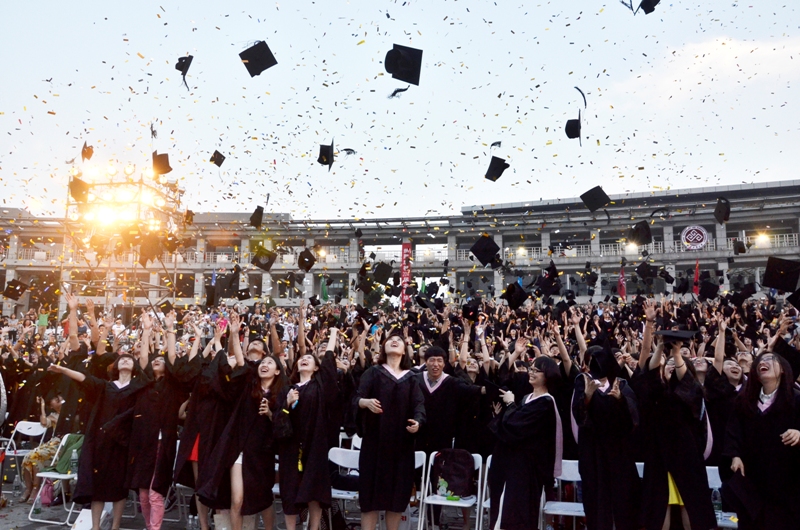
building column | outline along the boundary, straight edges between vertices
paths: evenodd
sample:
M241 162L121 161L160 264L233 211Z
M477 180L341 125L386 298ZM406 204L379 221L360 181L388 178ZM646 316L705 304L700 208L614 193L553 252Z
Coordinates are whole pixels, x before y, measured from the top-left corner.
M272 297L273 284L271 274L267 272L262 273L261 286L262 297Z
M719 277L724 280L724 283L720 284L720 291L730 291L730 282L727 277L728 267L727 259L726 261L722 261L717 263L717 270L723 271L723 276Z
M196 261L200 263L204 263L205 261L206 243L205 239L199 238L196 241Z
M600 232L599 229L596 233L590 232L590 250L592 256L599 256L601 252L600 237Z
M665 271L674 278L677 283L676 268L674 264L666 264L665 267ZM670 293L674 292L675 284L673 283L672 285L668 284L665 284L665 291L670 292Z
M202 271L200 271L195 273L194 278L194 287L193 291L194 299L195 304L200 304L203 299L204 295L204 275Z
M242 238L239 248L239 262L242 263L245 259L245 254L249 253L250 243L250 238Z
M57 318L60 325L61 316L67 311L68 306L65 298L62 293L59 297L58 308L58 313ZM61 284L60 291L63 293L64 289L63 284L70 281L70 271L64 268L61 273ZM7 270L6 275L7 280L13 278L14 270ZM5 311L3 314L6 315Z
M18 301L15 301L9 298L4 297L3 304L3 316L9 316L13 314ZM14 268L7 268L6 271L6 284L12 280L16 279L16 272ZM60 302L66 310L66 300L65 302L61 296ZM59 316L64 312L60 310ZM12 236L12 238L16 238L18 236ZM69 276L67 273L67 279ZM2 287L5 288L5 285Z
M550 232L542 230L540 234L541 234L541 242L542 254L546 256L549 247L551 243Z
M727 231L725 225L715 224L715 236L716 240L715 245L715 249L718 251L723 251L727 250Z
M662 228L663 239L664 243L663 242L664 247L663 249L664 253L674 252L674 240L673 225L664 225Z
M347 263L357 264L360 262L358 238L350 238L349 243L349 252L347 260Z
M349 272L348 275L348 282L349 304L359 304L363 303L363 293L357 289L357 272Z
M504 276L501 269L495 269L493 276L493 285L495 289L495 293L496 297L505 287L504 282ZM500 253L501 261L505 263L505 250L503 242L503 238L502 234L498 234L493 236L494 241L500 248Z
M10 260L17 260L17 255L19 243L19 238L17 234L12 234L9 239L9 243L8 258Z
M158 272L149 272L149 283L152 285L160 285L158 276ZM160 299L160 290L155 289L153 290L149 290L147 295L150 300L156 300Z
M447 237L447 259L451 262L456 261L457 257L457 237L449 235Z

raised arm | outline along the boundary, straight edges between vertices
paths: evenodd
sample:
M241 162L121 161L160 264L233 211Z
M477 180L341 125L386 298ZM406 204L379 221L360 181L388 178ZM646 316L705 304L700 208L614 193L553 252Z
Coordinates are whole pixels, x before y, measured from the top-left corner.
M464 334L460 343L459 361L462 368L465 368L469 357L469 338L471 334L471 327L468 320L462 318L462 325L464 330Z
M85 381L86 377L83 373L55 364L50 364L47 369L50 372L65 375L71 379L75 381L80 383Z
M571 319L573 324L577 342L579 350L579 360L581 365L585 364L584 363L584 357L587 347L584 335L580 327L580 322L582 318L582 314L578 311L574 310L571 310Z
M191 324L194 331L194 340L189 354L188 361L191 362L197 354L199 350L199 347L201 342L202 332L194 320Z
M91 329L91 342L96 345L96 350L100 350L99 338L100 338L99 328L99 324L96 318L95 311L94 302L90 299L88 297L86 301L87 311L84 318L88 321Z
M303 356L307 353L305 325L306 315L306 309L305 300L304 298L299 307L298 324L298 334L297 338L298 350L297 352L298 358Z
M643 307L646 319L641 348L638 361L640 370L644 370L647 365L647 362L651 354L656 320L656 305L654 300L646 300ZM660 357L658 362L660 363Z
M174 310L168 313L165 317L165 325L164 332L166 335L166 340L167 358L170 365L174 365L176 358L176 335L175 326L176 314Z
M78 350L80 346L78 339L78 332L77 334L78 327L77 320L78 322L77 313L78 301L76 296L71 293L65 292L64 294L69 310L68 320L69 336L68 340L69 342L71 351Z
M725 335L727 327L727 319L721 313L717 315L716 322L717 320L718 333L715 341L714 352L714 358L713 365L719 374L723 374L723 367L725 356Z
M240 317L237 311L233 311L230 315L229 327L228 346L229 353L232 353L235 357L237 366L241 367L245 365L241 342L239 340Z
M555 322L552 323L554 333L556 338L556 342L558 347L565 373L569 375L573 363L570 357L567 349L564 343L558 328L558 324Z
M140 366L143 370L147 367L150 351L150 340L153 329L153 320L149 313L143 311L140 321L142 326L142 333L140 339L140 343L139 362Z

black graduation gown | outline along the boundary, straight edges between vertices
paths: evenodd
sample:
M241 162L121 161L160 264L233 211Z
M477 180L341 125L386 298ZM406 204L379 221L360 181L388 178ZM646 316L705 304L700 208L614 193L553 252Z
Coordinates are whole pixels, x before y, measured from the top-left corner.
M211 361L198 355L181 370L176 376L179 381L192 385L192 392L187 411L187 417L180 439L174 474L174 480L179 483L200 490L202 485L200 472L196 485L189 460L196 440L199 435L198 468L202 470L228 421L235 402L220 384L220 378L229 377L232 372L225 350L219 350Z
M480 387L470 385L460 378L443 373L436 387L429 388L425 380L427 372L423 372L416 375L420 389L424 398L425 424L417 434L416 449L423 451L427 454L449 448L454 447L454 439L458 433L458 423L464 412L469 407L477 408L476 398L480 393Z
M733 411L735 401L738 393L736 389L728 380L727 376L718 372L714 366L710 364L705 378L704 385L709 420L713 437L712 451L705 464L709 466L717 466L720 462L724 444L728 420ZM720 471L723 480L731 475L729 467L721 466Z
M94 404L87 425L83 446L79 459L78 481L73 496L74 503L83 504L93 501L112 502L124 499L129 494L124 480L127 468L127 453L131 430L132 411L139 393L147 386L148 378L141 376L135 377L123 388L118 388L114 382L104 380L88 375L81 385L85 392L86 399Z
M87 421L92 409L93 403L89 400L84 398L84 389L82 385L64 375L54 374L59 378L55 385L56 391L60 393L64 401L54 433L62 438L64 434L85 432ZM88 356L88 348L82 343L78 350L70 351L63 361L56 363L70 369L84 373Z
M362 512L370 512L383 510L400 513L404 511L408 505L415 477L414 436L406 430L410 419L418 421L422 430L426 423L424 399L417 374L410 370L398 379L391 375L383 364L370 368L363 374L358 391L353 399L358 425L358 433L363 439L359 459L359 500ZM375 414L358 406L358 400L363 399L379 399L383 414Z
M126 484L129 489L150 489L152 483L152 489L165 497L172 482L172 473L177 448L178 426L178 417L180 406L187 397L174 375L172 366L168 361L165 375L159 379L150 383L138 396L133 413L133 426L128 454L128 465ZM175 364L181 364L186 362L179 358Z
M622 399L617 399L597 389L587 407L585 400L585 376L578 376L575 380L575 388L572 404L572 413L578 428L579 469L583 486L583 500L588 530L634 530L638 528L641 485L631 447L633 430L638 421L638 407L635 394L624 380L618 380Z
M563 459L574 460L578 459L578 445L574 438L571 426L571 417L570 410L572 406L573 382L580 372L578 368L577 362L573 362L569 373L567 373L563 362L558 362L559 370L561 377L556 383L555 388L553 392L559 412L562 423L563 441Z
M202 480L203 486L197 493L204 505L217 509L229 509L231 505L230 470L241 453L243 457L242 466L242 476L244 488L244 496L241 511L242 515L253 515L270 507L273 502L272 487L275 483L275 450L272 437L272 422L269 417L258 413L261 401L260 390L260 380L257 374L258 364L253 364L248 361L246 366L234 370L230 383L239 387L240 396L232 415L210 457L210 465L204 467L203 474L208 474L208 478ZM259 397L253 397L253 390L259 392ZM272 411L274 416L279 409L277 405Z
M281 408L289 411L292 428L292 437L282 441L279 447L279 473L280 493L284 512L289 515L296 515L312 500L324 505L331 505L331 482L328 464L329 436L329 417L328 404L333 402L337 397L337 371L333 352L327 351L318 370L309 382L299 387L299 400L294 409L287 408L284 399Z
M688 371L680 381L675 374L666 386L662 380L659 369L649 370L649 363L643 372L638 370L630 383L637 395L641 414L642 435L645 445L644 463L642 517L645 527L651 530L661 530L666 514L669 496L667 472L671 474L684 503L693 529L707 529L716 527L716 519L712 504L703 455L706 442L706 421L703 415L703 391L700 385Z
M737 456L742 459L745 471L744 480L755 486L749 490L762 505L761 514L754 519L737 505L743 501L730 498L727 487L723 486L724 500L734 505L738 513L740 529L782 530L797 529L800 525L800 446L785 446L779 436L789 429L800 430L800 392L793 391L793 408L778 400L763 412L745 405L743 395L739 399L727 425L723 463L729 466L732 459Z
M501 497L505 488L501 526L502 530L528 530L537 528L540 499L544 487L551 488L554 481L554 468L556 457L556 405L552 396L546 395L520 405L511 404L490 426L497 439L488 478L491 496L490 520L492 529L497 521Z
M456 367L455 374L476 388L478 391L469 395L464 406L459 412L459 419L455 447L474 453L481 454L485 461L491 453L494 445L494 436L489 427L493 417L491 396L480 392L481 388L485 386L485 381L492 381L481 368L474 383L472 383L468 376L460 367Z

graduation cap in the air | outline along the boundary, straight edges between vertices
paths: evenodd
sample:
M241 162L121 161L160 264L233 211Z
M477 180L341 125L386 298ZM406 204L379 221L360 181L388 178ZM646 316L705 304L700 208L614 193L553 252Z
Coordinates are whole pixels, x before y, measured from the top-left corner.
M182 239L172 233L168 233L167 235L160 239L163 246L168 252L172 253L176 252L183 243Z
M598 185L584 193L580 197L583 202L590 212L593 212L604 207L611 202L610 198L604 191L601 186Z
M429 309L435 312L436 308L436 305L432 298L425 294L421 294L415 297L416 303L421 307Z
M265 41L258 41L254 45L240 53L239 55L247 70L251 77L258 75L269 68L277 64L277 61Z
M309 302L312 307L315 307L321 304L320 299L319 301L318 295L315 294L309 298Z
M786 292L793 292L797 289L798 279L800 279L800 262L769 256L765 273L761 283L763 286L777 289Z
M365 276L364 276L359 279L357 286L357 290L362 291L366 295L372 292L374 288L372 281Z
M251 298L250 288L244 288L242 289L238 289L236 292L236 298L241 301L247 300Z
M176 63L175 68L177 70L181 73L185 86L189 89L188 85L186 81L186 76L193 59L192 54L187 56L178 58L178 62Z
M796 291L786 298L786 302L792 305L795 309L800 309L800 290Z
M319 147L319 156L317 162L322 165L327 165L329 172L334 162L334 141L332 140L330 145L324 145L322 143Z
M88 198L89 191L91 186L86 182L77 178L73 177L69 184L69 190L70 194L75 201L80 203L87 202Z
M718 224L723 224L729 220L730 216L730 209L731 211L729 200L723 197L719 197L714 211L714 216Z
M479 308L479 303L472 301L462 306L462 316L464 319L473 321L477 320Z
M701 302L709 299L713 299L717 297L719 292L719 284L714 281L702 281L699 286L699 294L698 298Z
M259 245L253 255L251 261L252 264L268 273L277 258L277 254Z
M263 219L264 208L261 206L257 206L255 210L251 215L249 221L250 225L257 229L260 229Z
M567 120L565 127L565 133L569 139L573 139L577 138L582 147L581 132L581 126L580 109L577 119L571 119Z
M749 298L755 294L756 294L756 287L755 283L750 283L742 287L740 291L734 293L731 297L731 302L734 306L739 307Z
M514 311L523 305L529 296L527 292L517 282L511 282L506 288L504 292L500 297L508 302L509 307Z
M480 263L484 266L488 265L494 261L497 254L500 250L500 248L494 240L489 235L482 235L472 246L470 249L471 253L477 258Z
M149 234L142 237L140 242L139 261L142 267L146 267L149 260L150 261L155 261L161 250L161 245L159 237L155 234Z
M655 8L660 2L660 0L642 0L639 7L646 15L652 13L655 9Z
M15 279L10 280L2 293L4 297L17 301L21 296L28 288L30 286Z
M362 229L358 228L355 230L355 234L356 238L360 239L363 235Z
M651 278L656 276L656 273L652 266L646 261L642 261L635 269L635 271L638 276L643 279Z
M169 157L167 153L158 154L155 150L152 155L153 173L156 175L160 175L167 174L172 171L169 162Z
M92 146L88 146L86 142L85 141L81 151L81 155L82 161L89 160L92 158L93 154L93 148Z
M215 150L210 160L213 163L219 167L222 165L226 157L221 153L217 150Z
M697 331L675 330L660 330L655 332L656 335L661 335L666 344L669 344L679 342L685 342L689 341L696 335Z
M302 251L298 257L298 267L305 272L309 272L310 270L316 262L316 259L313 254L310 250L306 248Z
M156 307L165 315L169 315L168 314L175 309L173 305L169 300L166 300L156 305Z
M194 214L195 213L191 210L187 209L184 213L184 223L185 225L189 225L193 224Z
M510 167L508 163L503 159L499 157L493 156L490 162L490 164L485 175L485 178L494 182L498 180L506 168Z
M734 255L738 255L746 253L747 249L747 248L746 244L742 241L738 240L733 242L733 247Z
M422 50L394 44L392 49L387 52L384 63L386 71L395 79L418 86L419 85L422 62Z
M372 277L374 281L380 284L387 284L390 276L392 275L392 266L384 262L380 262L373 267Z
M630 229L627 238L628 242L640 246L652 243L652 236L649 223L645 220L638 222Z
M668 269L662 269L658 272L658 276L664 279L665 283L669 284L673 284L675 280L675 278L666 270Z

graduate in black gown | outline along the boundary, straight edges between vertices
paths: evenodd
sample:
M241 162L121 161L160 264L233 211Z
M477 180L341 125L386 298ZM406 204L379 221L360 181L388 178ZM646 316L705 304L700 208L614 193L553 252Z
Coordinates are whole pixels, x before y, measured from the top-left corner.
M503 530L529 530L537 527L540 499L544 488L551 488L555 477L561 473L561 457L562 447L561 424L555 399L549 392L557 383L560 376L557 364L550 358L542 356L535 359L529 371L529 379L533 392L524 397L519 405L515 404L513 392L509 391L502 394L504 410L498 404L496 410L498 414L491 426L497 439L488 478L491 495L490 521L493 528L502 513L499 525Z
M620 368L608 346L591 346L586 353L589 364L589 373L583 373L575 378L572 408L574 436L578 443L579 469L583 486L583 503L586 516L586 525L589 530L634 530L639 528L638 521L641 486L632 449L632 431L638 423L638 408L635 393L618 375Z
M174 375L174 371L197 355L199 347L200 330L195 327L195 341L188 358L176 359L175 336L175 311L165 316L167 356L155 355L145 370L153 379L138 396L133 411L131 439L128 450L128 466L125 486L138 492L141 509L148 530L159 530L164 516L164 500L172 483L172 473L177 446L178 428L178 410L188 395ZM146 358L150 355L150 343L154 325L153 320L148 313L141 316L142 330L140 355Z
M640 405L642 434L645 451L642 495L643 523L648 530L660 530L671 525L672 506L679 506L684 528L707 529L716 525L704 460L704 452L708 450L708 430L703 401L703 389L693 376L694 367L680 352L684 340L688 341L693 333L682 332L660 331L667 338L659 344L654 355L650 356L656 318L655 302L649 300L644 303L646 322L638 369L630 383L637 395ZM669 351L670 357L662 369L663 350Z
M358 391L354 399L359 436L363 438L359 459L359 500L362 512L361 525L362 530L374 530L378 521L379 511L386 511L387 530L398 530L402 513L408 505L414 481L415 469L414 444L416 434L426 422L424 399L418 378L412 370L411 358L405 353L404 340L400 330L395 328L389 334L381 347L377 363L365 371L361 378Z
M334 351L338 335L338 329L330 328L326 354L321 361L314 355L310 353L298 357L292 377L292 386L281 409L289 411L293 435L279 444L279 474L280 492L287 530L295 530L297 516L303 508L309 507L309 530L319 530L323 507L331 504L331 483L328 462L328 451L330 447L328 405L336 400L338 391L337 382L337 370Z
M266 529L274 527L274 516L272 487L275 482L275 446L273 440L273 418L286 413L278 407L288 381L279 357L268 355L257 361L257 349L250 349L248 357L243 366L234 370L228 384L241 387L240 396L229 421L211 455L212 465L205 469L213 472L198 493L205 505L230 507L231 530L241 530L244 516L261 513ZM234 336L228 343L233 345L236 358L243 356L238 342ZM237 329L239 317L233 313L231 320L232 329Z
M48 367L49 372L62 374L79 383L85 392L86 398L93 404L79 461L78 479L72 500L79 504L91 503L93 529L99 527L104 502L113 502L112 528L119 528L122 514L128 494L124 479L127 468L127 445L129 441L131 424L126 418L132 419L132 411L139 393L146 388L148 380L132 355L124 354L118 356L112 367L112 381L105 381L55 364ZM146 365L147 359L145 358L139 362Z
M780 355L766 351L757 356L752 365L750 374L743 393L738 396L733 413L729 421L723 457L731 462L730 467L734 474L723 486L723 498L727 505L734 508L739 518L738 525L741 530L782 530L797 529L800 525L800 393L793 388L791 365Z

